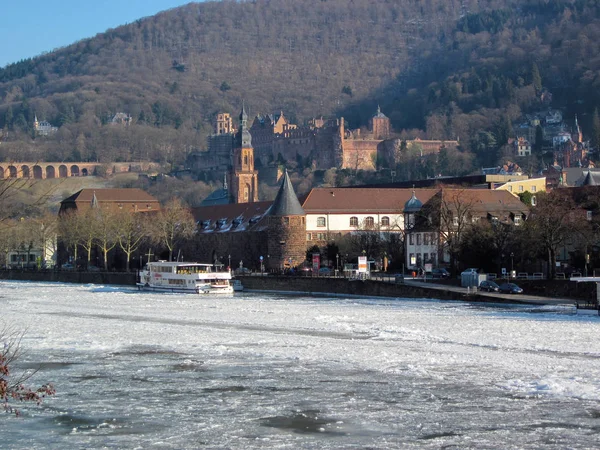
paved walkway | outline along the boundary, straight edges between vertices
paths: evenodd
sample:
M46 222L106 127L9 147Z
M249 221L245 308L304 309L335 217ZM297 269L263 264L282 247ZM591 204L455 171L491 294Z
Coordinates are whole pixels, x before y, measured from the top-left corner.
M478 290L474 294L483 297L491 299L489 300L497 299L504 302L511 301L518 303L545 305L568 305L572 306L576 304L576 300L563 298L555 298L538 296L521 294L505 294L493 292L485 292ZM409 278L405 278L405 284L427 288L468 294L473 291L463 287L435 283L435 281L426 281ZM381 281L391 281L388 278Z

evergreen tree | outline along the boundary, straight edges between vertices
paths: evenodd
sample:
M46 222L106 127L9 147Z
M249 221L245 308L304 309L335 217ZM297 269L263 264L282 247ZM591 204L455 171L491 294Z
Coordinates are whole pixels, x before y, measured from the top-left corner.
M535 89L536 93L537 93L541 92L542 86L542 81L539 69L536 63L533 63L531 72L532 84Z
M541 154L543 146L543 140L544 140L542 127L539 125L536 126L535 137L535 143L533 146L533 151L538 154Z

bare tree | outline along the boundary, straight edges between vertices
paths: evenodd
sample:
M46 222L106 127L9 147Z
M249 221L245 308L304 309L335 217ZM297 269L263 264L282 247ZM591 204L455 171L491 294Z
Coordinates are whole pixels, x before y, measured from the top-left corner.
M450 272L454 273L456 269L456 265L461 247L466 231L472 227L475 202L474 196L466 189L441 189L439 193L429 202L429 207L424 209L423 214L427 216L427 220L431 220L433 228L436 228L439 235L439 251L442 256L446 250L450 258Z
M171 200L164 208L159 211L151 222L151 234L152 238L156 243L164 245L169 250L169 260L172 260L174 247L180 240L192 237L196 230L196 223L189 209L183 206L179 200Z
M95 216L97 220L95 224L95 241L102 252L103 258L103 264L104 270L108 270L108 254L112 249L116 247L119 241L119 223L120 215L107 208L98 208L95 212Z
M37 388L28 387L25 383L38 371L30 371L19 374L15 374L12 369L13 363L22 356L22 350L21 343L24 333L15 331L14 329L3 326L0 330L0 399L3 403L4 410L19 415L19 410L14 408L11 404L21 402L34 402L39 405L46 396L50 396L55 394L55 388L50 384L45 384Z
M73 210L72 211L68 211L59 216L57 229L63 244L68 248L72 248L74 253L74 260L76 261L78 256L79 234L79 227L80 225L77 211Z
M117 219L117 237L119 246L126 255L126 270L129 271L130 267L131 255L138 250L141 244L148 233L148 220L150 220L147 213L132 214L127 212L122 212Z
M546 254L549 262L549 278L554 279L556 275L556 256L560 247L566 244L576 245L581 242L585 242L592 231L590 223L585 219L585 211L579 208L566 190L557 189L548 194L538 194L537 199L537 204L533 209L526 223L527 229L531 238L532 247L537 246L541 254Z

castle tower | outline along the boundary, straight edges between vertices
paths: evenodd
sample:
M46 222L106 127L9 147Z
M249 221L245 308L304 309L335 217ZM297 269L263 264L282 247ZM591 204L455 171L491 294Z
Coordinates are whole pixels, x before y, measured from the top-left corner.
M240 114L240 126L235 138L234 146L232 154L231 192L232 198L232 203L249 203L258 201L258 173L254 168L254 150L251 143L251 136L247 126L248 117L244 105Z
M216 135L227 134L233 133L232 119L229 113L218 113L214 125L214 132Z
M294 267L302 263L306 256L306 214L299 202L286 170L278 193L265 218L267 222L267 269L282 269L288 267Z
M370 122L370 126L372 134L374 139L379 139L383 140L388 138L390 134L390 122L389 118L382 113L379 105L377 109L376 115L371 118Z

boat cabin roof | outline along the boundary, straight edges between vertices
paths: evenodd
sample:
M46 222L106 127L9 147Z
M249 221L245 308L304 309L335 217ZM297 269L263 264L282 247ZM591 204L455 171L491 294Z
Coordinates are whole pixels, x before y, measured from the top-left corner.
M211 267L214 265L210 264L190 262L174 262L162 261L158 261L156 262L151 262L148 264L153 265L157 265L165 267Z

